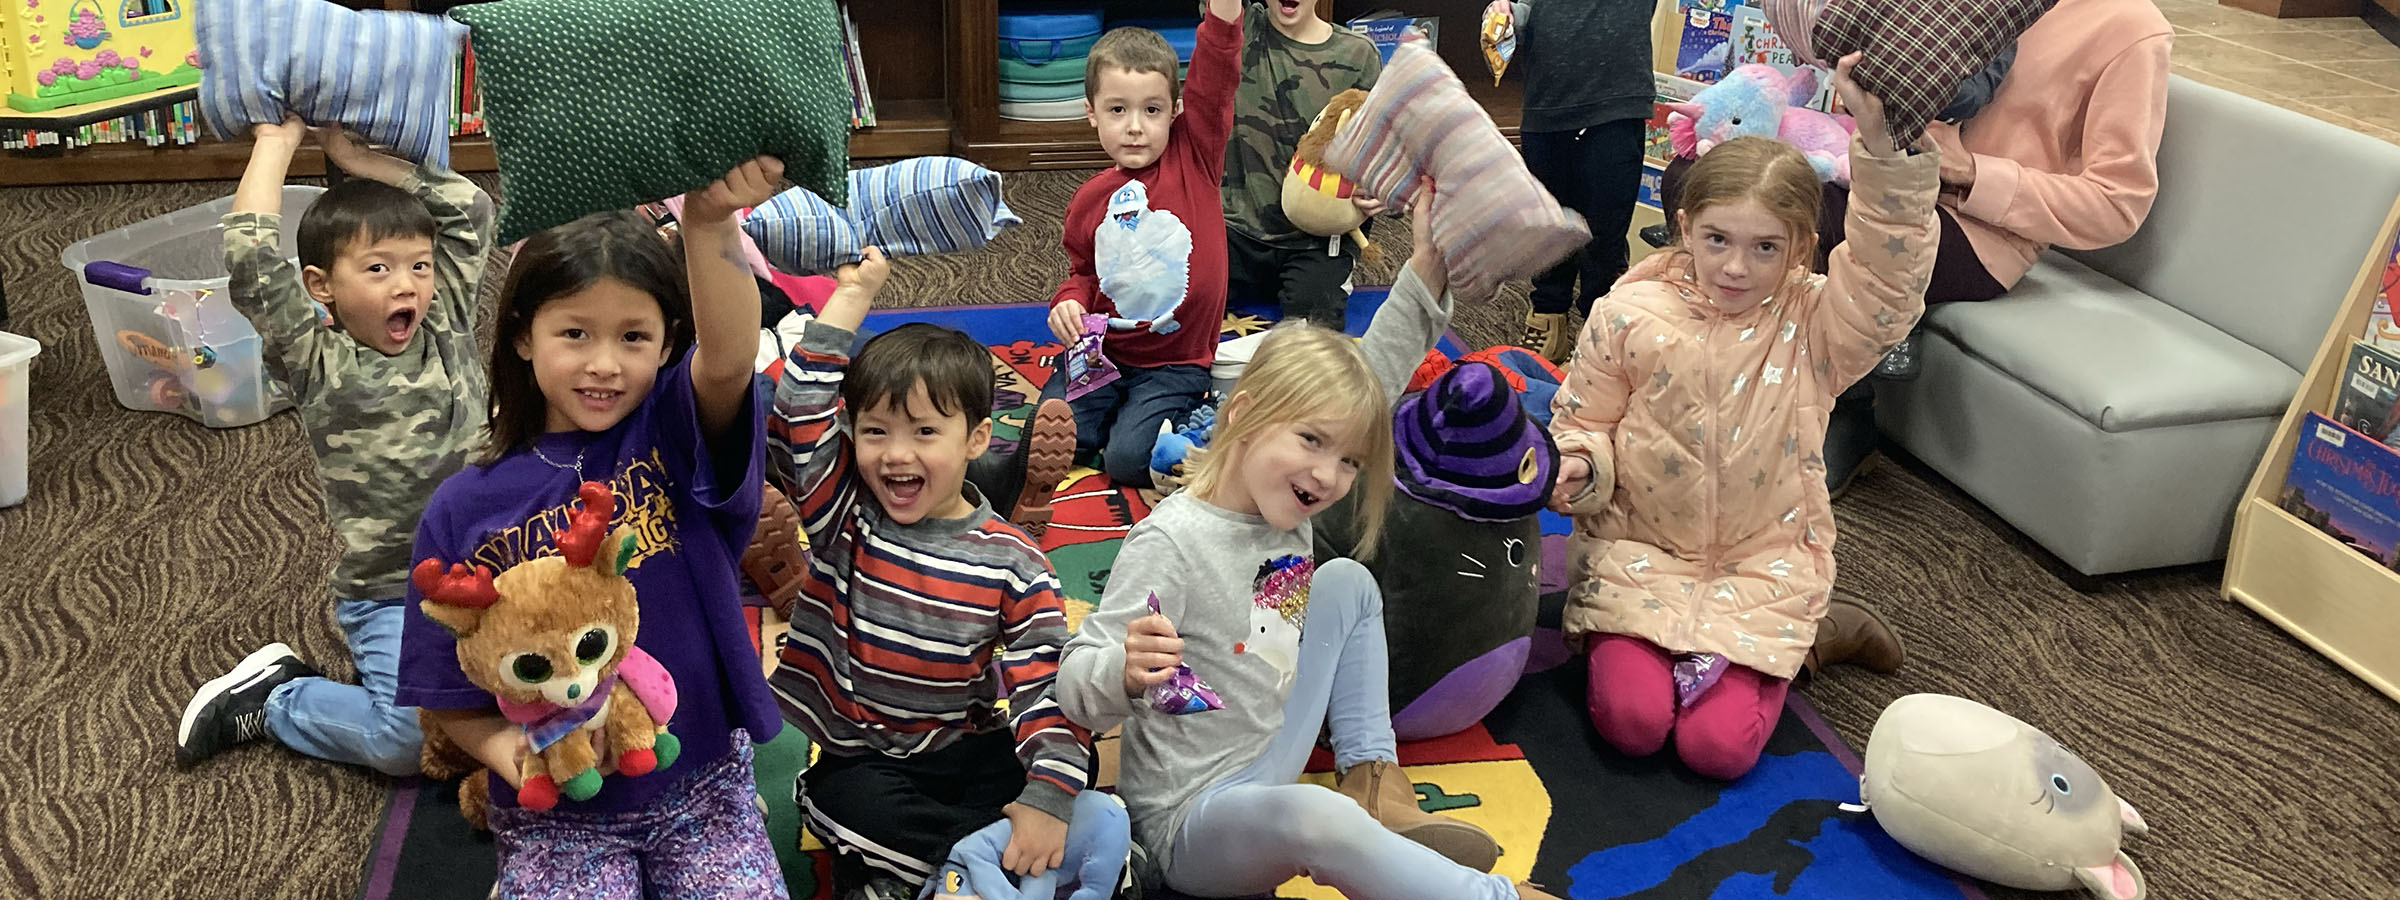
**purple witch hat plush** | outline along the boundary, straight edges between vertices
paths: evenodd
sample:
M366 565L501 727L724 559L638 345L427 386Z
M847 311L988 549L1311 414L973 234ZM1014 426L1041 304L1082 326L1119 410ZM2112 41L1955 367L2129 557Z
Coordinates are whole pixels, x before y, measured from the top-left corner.
M1421 501L1472 520L1492 522L1511 521L1535 514L1546 504L1556 478L1557 450L1549 435L1517 402L1516 394L1498 370L1485 362L1461 364L1437 378L1426 390L1403 400L1395 412L1396 486Z

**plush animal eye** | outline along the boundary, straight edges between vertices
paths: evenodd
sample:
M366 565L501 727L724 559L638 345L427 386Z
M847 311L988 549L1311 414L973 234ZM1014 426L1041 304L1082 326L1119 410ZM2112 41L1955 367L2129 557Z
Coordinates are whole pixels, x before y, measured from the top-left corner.
M606 654L610 648L610 639L605 631L595 628L584 633L576 645L576 655L579 662L587 665L596 661Z
M529 685L537 685L549 679L552 674L552 666L549 660L541 655L528 653L516 656L509 666L509 671L519 681Z
M1506 541L1506 549L1507 559L1511 567L1522 567L1525 561L1526 549L1525 543L1521 539L1511 538Z
M1731 125L1738 125L1742 124L1742 119L1738 117L1734 117L1729 120Z
M2050 778L2050 786L2061 795L2072 795L2071 784L2063 774L2053 774Z

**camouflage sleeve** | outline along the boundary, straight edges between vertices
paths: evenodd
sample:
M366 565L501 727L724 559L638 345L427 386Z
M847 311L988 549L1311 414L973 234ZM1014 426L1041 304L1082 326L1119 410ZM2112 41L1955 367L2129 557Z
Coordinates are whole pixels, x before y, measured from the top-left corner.
M285 383L296 398L310 395L317 358L331 332L323 326L302 282L300 270L281 252L280 215L257 213L228 214L222 220L228 289L233 304L260 335L267 351L262 355L270 372Z
M435 256L436 317L430 316L434 326L472 333L481 282L493 239L494 204L490 197L471 181L456 173L423 163L400 185L423 203L435 219L439 230Z

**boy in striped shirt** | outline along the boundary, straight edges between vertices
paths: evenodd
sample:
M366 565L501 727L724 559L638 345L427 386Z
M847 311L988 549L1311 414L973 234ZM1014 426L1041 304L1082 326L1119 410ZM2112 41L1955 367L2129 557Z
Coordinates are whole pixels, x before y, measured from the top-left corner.
M889 271L881 252L869 247L864 262L840 269L837 288L785 362L768 427L769 479L796 501L812 552L770 682L784 716L820 746L820 760L800 776L795 790L808 827L837 854L834 879L843 900L916 898L919 886L948 862L995 878L1004 869L1022 879L1025 896L1042 896L1061 868L1104 897L1115 885L1129 839L1122 806L1088 786L1093 765L1087 733L1065 718L1051 691L1067 632L1055 574L1038 546L963 479L968 461L984 453L991 434L992 379L989 351L964 333L921 322L900 326L867 341L854 364L845 354Z

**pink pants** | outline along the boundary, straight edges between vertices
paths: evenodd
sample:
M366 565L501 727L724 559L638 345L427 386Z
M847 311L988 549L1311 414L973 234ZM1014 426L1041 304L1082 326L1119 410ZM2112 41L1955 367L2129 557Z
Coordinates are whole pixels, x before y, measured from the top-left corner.
M1780 715L1790 681L1734 664L1692 706L1679 708L1672 673L1672 657L1668 652L1644 640L1632 636L1592 634L1587 638L1587 708L1599 735L1628 756L1643 757L1659 751L1674 731L1677 755L1694 772L1724 781L1738 778L1753 768Z

